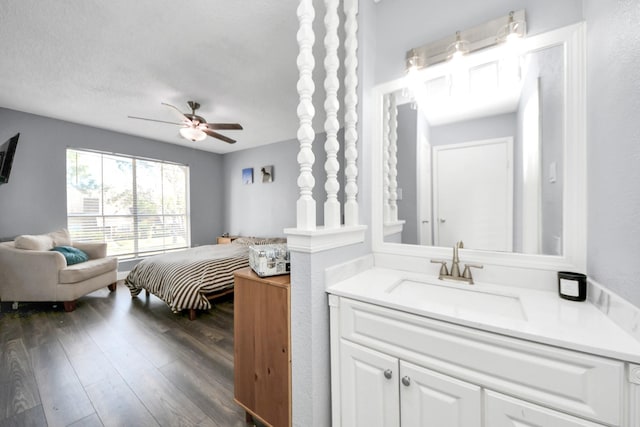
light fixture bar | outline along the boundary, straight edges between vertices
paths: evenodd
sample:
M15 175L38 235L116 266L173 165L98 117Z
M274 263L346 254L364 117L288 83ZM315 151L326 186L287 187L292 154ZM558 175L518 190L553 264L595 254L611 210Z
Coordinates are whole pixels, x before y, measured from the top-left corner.
M412 67L417 69L429 66L447 60L447 48L456 42L456 33L452 31L452 35L430 43L411 49L406 52L406 69ZM459 31L460 38L469 42L469 52L472 52L496 45L498 42L497 35L502 28L509 22L510 13L503 16L466 30ZM513 20L518 21L526 22L525 9L513 11Z

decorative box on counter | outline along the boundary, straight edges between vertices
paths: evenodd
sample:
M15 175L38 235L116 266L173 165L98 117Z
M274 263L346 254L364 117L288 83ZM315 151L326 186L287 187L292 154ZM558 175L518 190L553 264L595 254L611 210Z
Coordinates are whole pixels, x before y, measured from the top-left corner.
M263 244L259 245L251 245L249 248L249 263L254 272L261 277L273 276L276 275L289 274L290 270L290 256L286 244Z

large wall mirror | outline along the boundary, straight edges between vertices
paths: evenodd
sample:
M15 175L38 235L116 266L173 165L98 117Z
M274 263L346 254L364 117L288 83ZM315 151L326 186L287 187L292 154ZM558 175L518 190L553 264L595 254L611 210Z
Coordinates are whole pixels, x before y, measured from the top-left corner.
M581 23L526 38L517 50L500 45L469 54L463 63L438 63L402 78L376 86L373 92L375 102L374 195L373 235L375 251L408 253L441 254L440 248L448 248L462 240L469 256L484 258L497 255L506 262L542 264L551 268L584 268L584 205L585 154L584 127L584 28Z

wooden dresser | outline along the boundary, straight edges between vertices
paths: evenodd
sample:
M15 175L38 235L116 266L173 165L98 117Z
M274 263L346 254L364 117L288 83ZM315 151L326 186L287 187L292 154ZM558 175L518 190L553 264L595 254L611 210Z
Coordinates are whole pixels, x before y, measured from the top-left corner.
M269 426L278 427L291 426L291 362L290 339L290 275L285 275L260 278L249 267L235 272L234 283L234 357L235 401L245 409L248 422L254 417L259 421Z

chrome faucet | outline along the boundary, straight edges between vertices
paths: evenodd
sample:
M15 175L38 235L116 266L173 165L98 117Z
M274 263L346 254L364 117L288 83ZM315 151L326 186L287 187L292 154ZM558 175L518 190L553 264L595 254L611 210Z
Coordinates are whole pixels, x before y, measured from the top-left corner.
M471 268L483 268L483 266L479 264L466 264L462 274L460 274L459 259L458 249L464 249L464 245L462 241L458 241L453 247L453 255L450 273L447 267L447 260L431 260L432 263L440 263L441 265L438 278L441 280L447 279L465 282L469 284L474 284L471 272Z

